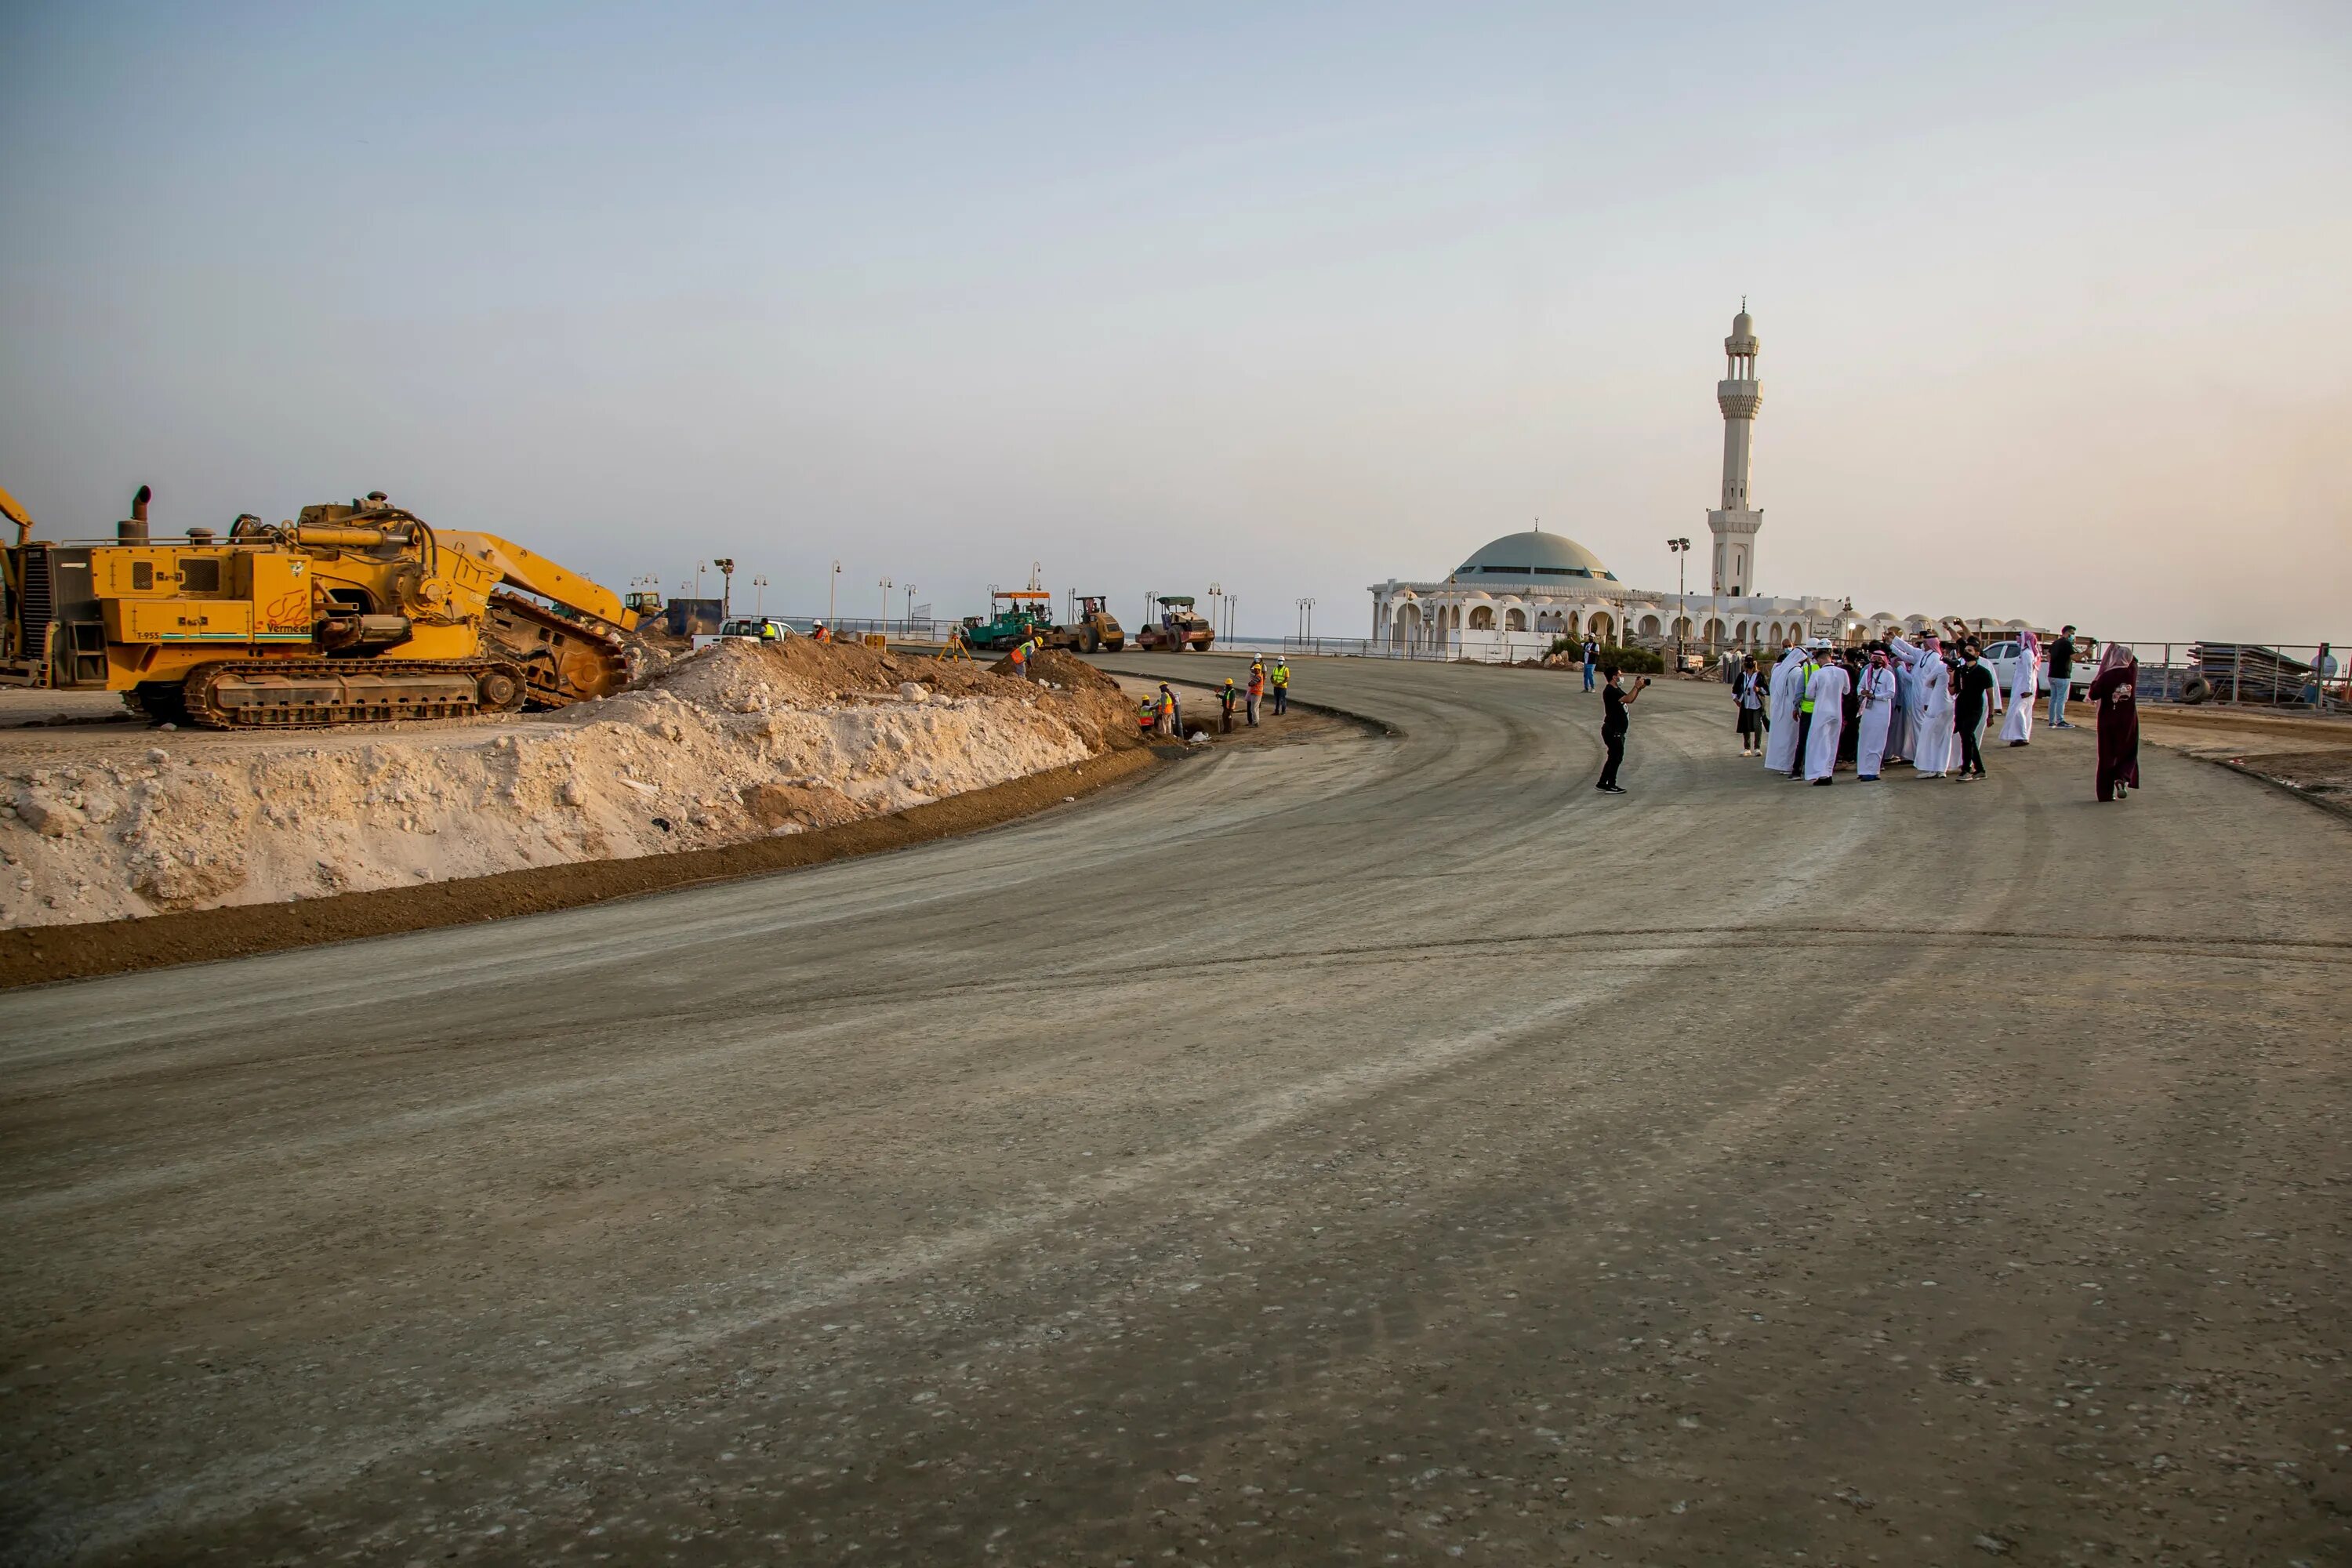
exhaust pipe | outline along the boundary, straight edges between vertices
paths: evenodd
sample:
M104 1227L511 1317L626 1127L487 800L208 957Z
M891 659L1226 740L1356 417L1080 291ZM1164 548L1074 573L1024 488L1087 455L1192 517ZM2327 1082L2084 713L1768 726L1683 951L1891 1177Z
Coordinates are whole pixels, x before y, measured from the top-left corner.
M133 497L131 517L118 523L118 542L124 543L145 543L149 542L149 506L152 497L152 488L142 484Z

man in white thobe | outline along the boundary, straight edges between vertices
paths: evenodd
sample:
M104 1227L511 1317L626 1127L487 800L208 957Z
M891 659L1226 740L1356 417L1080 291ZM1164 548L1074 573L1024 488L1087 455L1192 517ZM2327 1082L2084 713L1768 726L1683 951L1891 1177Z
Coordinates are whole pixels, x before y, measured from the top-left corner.
M2021 635L2009 697L2009 710L1998 738L2013 746L2030 744L2040 681L2041 650L2037 635L2028 629Z
M1915 651L1914 668L1919 681L1919 708L1914 720L1913 757L1915 771L1921 777L1943 777L1951 766L1957 746L1954 703L1950 689L1950 672L1935 637L1923 638L1924 647Z
M1788 774L1796 763L1795 750L1798 735L1797 712L1804 684L1805 654L1802 648L1793 646L1788 647L1771 675L1769 696L1769 724L1765 752L1765 764L1769 771Z
M1874 781L1879 778L1892 725L1898 708L1896 679L1886 653L1874 651L1859 682L1860 709L1858 721L1857 774L1860 781Z
M1831 658L1815 670L1806 686L1805 697L1812 703L1812 721L1810 725L1803 774L1808 784L1832 784L1843 726L1843 701L1852 687L1850 678L1843 663Z
M1894 650L1900 639L1890 639L1887 656L1889 671L1895 682L1895 694L1893 700L1884 758L1887 763L1907 761L1911 754L1912 722L1916 708L1916 679L1909 662Z

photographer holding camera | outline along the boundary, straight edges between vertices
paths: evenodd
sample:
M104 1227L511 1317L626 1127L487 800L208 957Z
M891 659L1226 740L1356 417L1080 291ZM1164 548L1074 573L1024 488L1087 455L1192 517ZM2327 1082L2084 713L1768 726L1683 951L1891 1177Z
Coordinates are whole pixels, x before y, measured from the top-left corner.
M1615 780L1622 760L1629 724L1626 710L1650 682L1646 676L1637 677L1630 693L1620 686L1620 669L1611 666L1603 670L1606 683L1602 689L1604 710L1601 736L1606 751L1606 760L1596 786L1603 793L1624 794Z

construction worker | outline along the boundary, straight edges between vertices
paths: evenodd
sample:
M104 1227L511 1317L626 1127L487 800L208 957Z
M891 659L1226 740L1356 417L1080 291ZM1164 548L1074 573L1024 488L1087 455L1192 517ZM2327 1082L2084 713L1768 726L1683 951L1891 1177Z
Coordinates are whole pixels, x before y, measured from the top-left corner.
M1249 670L1245 709L1248 727L1258 727L1260 704L1265 691L1266 674L1262 660L1254 658Z
M1233 678L1227 677L1216 694L1221 710L1221 733L1229 733L1234 726L1234 710L1244 700Z
M1158 727L1160 719L1159 703L1155 695L1146 695L1139 702L1138 715L1140 736L1147 739L1150 737Z
M1181 715L1181 706L1175 694L1168 683L1162 681L1159 687L1160 714L1167 727L1167 732L1178 740L1184 739L1184 729Z
M814 623L813 630L813 640L820 644L830 644L834 640L831 630L824 621L819 620Z
M772 644L781 640L779 626L773 621L762 619L759 639L763 643Z
M1275 716L1286 715L1287 690L1291 674L1286 659L1278 659L1271 674L1273 701L1272 711Z

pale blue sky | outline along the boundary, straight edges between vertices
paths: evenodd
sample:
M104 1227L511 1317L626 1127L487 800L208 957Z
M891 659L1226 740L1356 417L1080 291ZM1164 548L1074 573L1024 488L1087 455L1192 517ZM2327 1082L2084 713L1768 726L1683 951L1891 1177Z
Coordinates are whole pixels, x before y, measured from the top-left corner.
M1363 635L1372 580L1442 574L1484 540L1542 516L1639 584L1672 585L1669 533L1701 537L1718 479L1720 340L1746 292L1764 342L1756 479L1764 591L1849 594L1865 610L2031 616L2127 636L2351 637L2352 8L2343 5L1268 7L143 6L0 5L0 477L56 534L103 531L143 479L173 528L383 489L439 523L503 531L616 584L726 552L773 580L769 605L823 610L826 560L844 561L844 613L873 614L884 574L956 612L1041 559L1052 586L1108 591L1131 618L1145 590L1238 590L1245 631L1284 631L1311 593L1321 631Z

